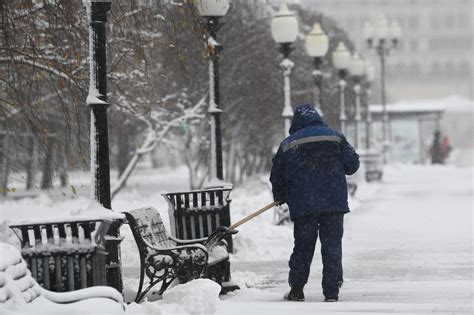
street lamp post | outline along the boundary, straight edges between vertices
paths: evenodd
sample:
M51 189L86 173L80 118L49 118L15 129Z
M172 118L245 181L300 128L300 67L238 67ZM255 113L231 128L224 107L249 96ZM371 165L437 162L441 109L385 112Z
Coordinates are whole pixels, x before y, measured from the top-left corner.
M368 63L366 66L366 87L365 91L366 95L366 126L365 124L366 130L366 148L368 152L371 148L372 136L372 116L370 110L370 105L372 94L372 82L374 78L375 74L374 72L375 70L372 64Z
M91 33L89 46L92 46L90 60L90 85L87 103L91 110L91 171L93 175L93 195L98 202L106 208L111 209L108 140L107 113L108 105L107 100L106 63L106 40L105 25L107 17L107 13L111 6L111 1L92 1L90 5L90 29Z
M279 50L283 56L283 61L279 64L283 72L284 80L284 98L285 100L282 115L285 121L285 136L289 136L289 130L291 122L291 118L293 115L293 111L291 105L291 96L290 77L294 63L288 58L292 50L291 44L295 41L298 34L298 22L293 12L290 11L285 3L281 3L278 13L272 18L271 29L272 35L274 39L280 46Z
M88 96L86 101L91 111L91 124L90 128L91 138L91 153L92 195L95 200L101 204L104 208L111 209L110 178L109 159L108 136L107 109L110 105L107 101L106 45L106 31L107 13L111 7L111 0L93 0L86 6L90 27L89 31L90 59L90 83ZM122 239L120 235L120 222L114 221L110 227L110 222L104 222L99 228L107 231L107 235L105 243L105 249L107 253L106 270L106 274L107 284L119 290L122 290L122 280L120 262L120 249L119 245Z
M340 114L339 118L340 122L340 129L343 134L347 133L346 132L346 121L347 119L345 107L345 89L347 85L346 78L351 59L351 55L344 43L341 41L333 52L332 55L332 60L335 67L338 70L339 80L340 104Z
M308 55L313 58L313 63L315 68L312 74L313 74L315 84L314 97L314 103L317 110L322 117L323 115L321 107L321 90L323 74L321 70L323 59L326 54L328 50L328 46L329 42L327 36L321 28L319 23L315 23L312 30L306 37L305 45Z
M381 87L381 99L383 110L382 120L383 128L383 162L387 164L388 156L388 152L390 147L389 134L389 120L386 103L385 72L385 60L391 49L397 46L402 33L399 25L396 20L393 20L389 23L387 19L384 15L380 15L375 21L375 29L369 22L365 22L364 27L364 36L369 47L375 49L380 59Z
M355 93L355 142L354 144L356 149L358 149L360 145L360 134L359 132L361 120L361 115L360 96L361 88L360 84L362 77L365 73L365 65L364 61L359 54L355 52L352 57L350 65L349 71L355 83L353 88Z
M220 87L219 72L219 59L223 46L217 42L217 33L223 24L220 20L227 12L229 8L229 0L198 0L196 3L198 11L206 20L206 25L209 35L207 42L209 57L209 103L208 112L212 117L210 124L211 126L211 157L210 178L211 182L216 179L220 180L224 180L223 171L222 142L221 121Z

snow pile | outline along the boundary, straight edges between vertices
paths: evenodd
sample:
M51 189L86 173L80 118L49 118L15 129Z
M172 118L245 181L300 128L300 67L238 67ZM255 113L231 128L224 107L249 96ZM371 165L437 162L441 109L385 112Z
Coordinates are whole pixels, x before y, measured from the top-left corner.
M100 204L97 200L91 199L87 207L83 209L75 210L71 210L70 214L73 219L79 220L99 218L105 220L123 219L124 215L123 214L104 207Z
M209 264L211 265L215 263L226 259L227 257L228 259L228 253L225 247L226 246L215 246L209 251L208 252L209 256L208 263Z
M0 242L2 242L14 245L19 248L20 244L20 243L18 239L14 234L12 230L10 229L9 228L10 221L5 219L6 220L0 220Z
M199 279L174 287L163 294L163 299L160 304L177 304L186 314L193 315L210 315L215 313L217 303L219 300L219 295L221 288L217 283L207 279Z
M100 204L87 198L82 196L68 200L54 200L46 193L40 193L36 198L26 198L19 200L7 200L2 203L5 210L0 213L0 223L8 219L11 224L26 224L56 222L68 222L72 220L81 220L102 219L106 220L113 219L119 219L123 218L123 214L103 208Z
M233 271L232 274L232 278L240 288L242 290L249 288L254 288L258 285L264 283L268 281L267 276L261 275L256 274L255 272L247 271Z

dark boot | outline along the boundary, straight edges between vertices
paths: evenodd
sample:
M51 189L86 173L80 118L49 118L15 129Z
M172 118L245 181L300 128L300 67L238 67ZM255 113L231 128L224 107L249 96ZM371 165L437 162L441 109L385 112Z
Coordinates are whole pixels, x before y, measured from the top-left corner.
M305 298L302 286L292 286L290 291L284 295L284 299L290 301L304 301L305 299Z
M335 296L326 296L324 300L324 302L336 302L338 301L338 297L337 295Z
M331 294L325 295L325 297L324 301L327 302L337 302L338 300L338 296L339 290L342 286L343 285L343 281L341 280L339 281L338 282L338 288L337 293L333 294Z

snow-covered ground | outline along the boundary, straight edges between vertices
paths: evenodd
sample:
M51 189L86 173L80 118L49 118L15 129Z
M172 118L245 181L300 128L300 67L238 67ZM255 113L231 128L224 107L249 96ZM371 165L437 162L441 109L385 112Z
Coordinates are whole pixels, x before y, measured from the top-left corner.
M320 285L321 264L319 253L315 255L310 281L305 289L307 301L303 303L283 302L282 297L287 288L287 260L292 249L292 225L274 226L272 209L241 227L235 238L236 253L231 255L232 277L242 289L218 300L212 283L202 280L173 288L162 300L139 305L131 304L126 308L129 314L254 314L311 314L344 313L381 314L385 313L412 314L441 313L445 314L472 313L473 307L473 169L450 166L391 165L386 168L383 184L361 184L356 195L350 202L353 211L346 216L344 246L345 281L338 303L323 303ZM128 189L117 196L113 203L114 210L121 211L152 204L159 210L164 220L168 223L167 206L160 192L187 189L185 169L174 170L172 185L169 171L160 170L156 174L144 173L133 178ZM1 203L1 219L7 218L14 221L20 218L30 217L33 209L38 217L46 213L50 216L57 208L64 212L87 206L87 197L67 198L57 202L44 195L34 199L9 200ZM260 179L254 178L232 192L231 213L234 221L270 202L271 198L268 188ZM138 257L134 242L128 230L125 226L121 231L125 237L122 247L125 281L128 293L136 288L138 273ZM9 237L10 242L15 242L15 237Z

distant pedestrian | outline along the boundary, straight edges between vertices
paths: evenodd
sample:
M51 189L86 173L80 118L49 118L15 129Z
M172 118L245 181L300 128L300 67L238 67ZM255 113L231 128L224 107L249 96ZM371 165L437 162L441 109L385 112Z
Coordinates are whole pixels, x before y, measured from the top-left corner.
M441 140L440 136L441 134L439 130L436 130L434 134L433 142L431 147L430 150L431 160L432 164L443 164L444 162L442 155L441 148Z
M302 105L296 109L289 132L290 136L283 140L274 158L270 178L274 200L289 204L290 218L294 223L294 247L289 263L289 284L291 288L289 293L285 294L285 299L293 301L304 301L304 294L303 289L308 279L318 234L320 238L323 267L322 285L325 301L337 301L339 296L339 290L343 282L342 254L343 221L345 213L349 212L346 176L353 174L359 169L359 156L348 142L342 133L328 127L319 114L311 105Z
M449 157L449 155L452 149L448 136L444 136L442 137L441 146L441 156L444 163Z

